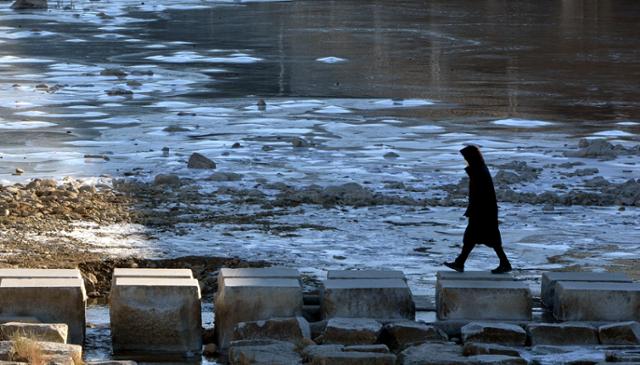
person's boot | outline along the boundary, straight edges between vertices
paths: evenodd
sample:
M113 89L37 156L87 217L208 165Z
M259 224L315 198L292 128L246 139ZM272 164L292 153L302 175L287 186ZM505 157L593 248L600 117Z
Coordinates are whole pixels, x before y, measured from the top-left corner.
M455 262L444 262L444 265L458 272L464 272L464 265L462 264L460 264L454 261Z
M502 263L495 269L491 270L492 274L498 274L507 273L512 271L512 266L508 262L504 264Z

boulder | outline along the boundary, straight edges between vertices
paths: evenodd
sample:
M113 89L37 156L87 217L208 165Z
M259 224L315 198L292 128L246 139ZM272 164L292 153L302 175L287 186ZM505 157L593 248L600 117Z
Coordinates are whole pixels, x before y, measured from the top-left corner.
M271 365L291 365L302 364L302 358L296 351L296 346L289 342L265 340L259 341L237 341L230 344L228 357L230 365L252 365L256 364Z
M323 284L321 311L323 318L344 317L357 318L402 319L414 320L415 316L415 305L411 291L404 279L386 279L328 279Z
M154 180L154 184L157 185L165 185L174 187L178 187L182 184L181 183L179 176L174 174L159 174L155 176Z
M368 344L372 344L376 343L380 335L382 328L382 324L372 319L360 318L332 318L328 322L322 337L322 343L334 343L350 345Z
M461 332L463 342L490 343L494 343L506 345L524 346L527 338L527 333L523 328L517 325L505 323L473 322L462 327Z
M68 332L68 326L65 324L40 324L26 323L11 322L0 325L0 340L11 340L15 335L23 336L35 341L43 341L63 343L67 344Z
M486 355L503 355L508 356L519 357L520 355L519 351L514 348L496 344L488 343L482 343L468 342L464 344L463 351L463 356Z
M462 355L462 348L457 345L449 343L426 343L424 344L410 347L401 352L398 356L397 365L470 365L466 357Z
M141 352L169 353L190 356L200 353L202 348L201 297L198 280L187 278L165 277L115 277L110 297L110 312L112 343L114 353Z
M20 361L27 361L27 354L21 354L22 351L29 353L31 348L36 348L38 352L40 352L45 359L51 359L58 363L67 364L70 359L71 361L71 365L73 365L73 358L78 359L82 358L82 347L78 345L65 344L53 342L49 342L25 340L21 340L18 344L16 341L0 341L0 361L15 361L16 359Z
M47 9L48 5L47 0L16 0L11 6L12 9L16 10L39 9Z
M246 322L241 322L235 327L232 339L235 341L240 340L246 340L269 339L296 342L311 338L311 332L308 321L302 317L292 317L288 318L276 318L265 320Z
M396 356L392 354L379 353L373 352L326 352L313 357L309 363L311 365L395 365L396 361Z
M216 169L216 163L203 155L198 153L193 153L190 157L188 161L187 167L194 169Z
M527 331L529 335L532 346L545 345L559 346L580 345L595 345L599 344L597 330L591 325L583 323L532 323L527 326Z
M598 334L601 344L608 345L640 345L640 323L633 321L628 322L620 322L603 325L598 328Z
M384 326L381 337L381 341L387 345L394 351L399 351L409 346L413 346L422 343L433 341L447 341L448 337L446 334L437 328L427 325L423 323L406 321L407 322L402 322L390 323Z
M640 319L640 283L589 282L557 282L555 290L553 313L555 318L561 321L630 321Z

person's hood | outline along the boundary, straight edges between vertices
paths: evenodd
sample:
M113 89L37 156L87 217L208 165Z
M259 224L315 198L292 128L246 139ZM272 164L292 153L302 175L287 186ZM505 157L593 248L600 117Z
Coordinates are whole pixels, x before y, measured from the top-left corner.
M483 166L485 163L481 153L477 147L472 145L469 145L460 150L460 152L468 163L470 167L476 167Z

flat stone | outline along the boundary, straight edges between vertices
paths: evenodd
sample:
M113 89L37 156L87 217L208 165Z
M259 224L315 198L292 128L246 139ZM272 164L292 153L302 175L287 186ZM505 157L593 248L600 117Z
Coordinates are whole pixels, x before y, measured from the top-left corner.
M115 268L113 272L113 278L126 277L130 277L134 278L138 277L157 278L163 278L168 277L172 278L189 279L193 279L192 269L177 269L155 268Z
M541 287L541 298L543 305L552 309L554 301L556 283L560 281L594 282L610 282L629 283L633 281L624 273L594 272L546 272L542 274Z
M407 279L402 271L392 270L330 270L327 274L327 279L381 279Z
M633 283L593 282L559 282L556 284L553 313L555 318L562 321L631 321L640 319L640 284Z
M488 343L496 343L506 345L524 346L527 338L527 333L523 328L517 325L505 323L473 322L462 327L461 332L463 342Z
M401 350L407 347L416 345L421 343L437 341L447 341L448 339L447 335L436 327L430 326L423 323L407 321L405 322L401 322L391 323L384 326L381 337L381 342L385 343L390 348L395 351Z
M389 353L390 351L389 349L386 345L382 344L373 344L371 345L352 345L346 346L344 347L343 351L348 352L363 352L384 353Z
M296 278L225 278L222 286L219 287L215 300L215 329L219 347L223 350L227 348L236 325L241 322L259 321L273 318L294 317L301 316L303 301L301 282Z
M397 365L469 365L467 358L462 355L462 348L457 345L449 343L427 343L410 347L401 352L398 356Z
M323 343L335 343L349 345L357 345L372 344L376 343L380 335L382 328L382 324L372 319L360 318L332 318L328 322L322 337Z
M0 269L0 279L7 278L76 278L81 279L82 277L80 270L76 269L19 269Z
M532 299L529 287L522 282L510 281L496 281L452 280L439 282L440 290L436 305L437 309L437 319L442 320L460 319L475 320L506 320L511 321L530 320L532 315Z
M328 280L323 283L322 300L321 308L323 318L343 317L360 318L396 319L406 319L413 320L415 316L415 307L411 291L404 279L347 279L345 280Z
M532 346L543 345L561 346L578 345L596 345L599 343L596 329L591 325L583 323L531 323L527 327Z
M395 365L396 361L396 356L392 354L387 354L372 352L329 352L317 355L311 359L310 365Z
M303 317L292 317L290 318L274 318L266 320L247 322L241 322L235 327L233 335L233 340L246 340L267 339L296 342L311 338L311 332L309 324Z
M640 345L640 323L633 321L621 322L603 325L598 328L598 336L602 344L607 345Z
M488 343L484 343L466 342L463 347L463 356L488 355L502 355L509 356L518 357L521 355L517 349L510 347L496 344Z
M110 312L112 343L114 353L172 353L190 356L201 352L202 346L201 305L201 296L198 281L194 279L170 278L140 278L118 277L115 281L110 298Z
M322 344L320 345L310 345L305 347L302 352L303 357L306 362L310 362L312 358L327 353L338 352L342 352L346 346L338 344Z
M253 278L276 279L293 279L300 280L300 272L296 269L280 267L270 267L268 268L238 268L234 269L230 268L221 268L218 275L218 286L220 289L223 285L225 278Z
M83 279L77 278L3 278L0 282L0 317L22 316L35 317L46 323L66 323L69 331L68 342L81 345L84 341L85 329L85 316L86 296Z
M68 332L68 327L65 323L55 324L38 324L28 323L11 322L0 325L0 339L4 341L10 340L15 336L23 336L35 341L43 341L63 343L67 344Z
M528 365L527 361L522 358L518 357L509 356L501 355L479 355L477 356L471 356L467 358L469 364L478 365L484 364L501 365Z
M273 365L291 365L302 364L302 358L296 351L296 346L292 343L280 341L268 341L260 342L241 341L232 343L229 349L229 361L230 365L252 365L256 364Z

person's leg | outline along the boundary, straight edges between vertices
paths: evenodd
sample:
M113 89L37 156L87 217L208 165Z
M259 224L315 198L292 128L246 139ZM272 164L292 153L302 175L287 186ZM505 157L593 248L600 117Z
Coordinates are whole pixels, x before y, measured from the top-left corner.
M475 246L475 243L473 243L468 241L463 243L462 251L456 259L455 262L459 265L464 266L465 263L469 256L469 255Z
M497 274L500 273L505 273L511 271L512 267L503 249L502 244L501 233L497 229L497 241L493 248L497 255L500 261L499 266L495 269L491 272Z
M444 265L450 268L459 272L464 272L464 265L470 253L473 249L475 247L475 243L473 239L473 229L469 228L472 226L468 225L464 233L462 250L456 260L452 262L445 262Z

